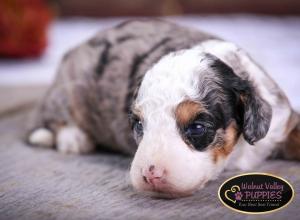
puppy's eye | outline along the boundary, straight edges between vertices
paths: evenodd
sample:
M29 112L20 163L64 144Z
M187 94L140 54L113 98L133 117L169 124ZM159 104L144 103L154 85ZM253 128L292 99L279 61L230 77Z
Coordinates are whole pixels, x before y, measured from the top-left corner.
M204 135L206 131L206 127L200 123L198 122L194 122L188 126L185 130L185 134L188 136L193 137L199 137Z
M181 133L184 141L190 146L194 148L199 151L204 151L214 139L216 131L215 123L213 118L210 118L210 115L205 114L201 114L198 116L192 121L188 124L183 127L180 128Z
M136 120L133 127L134 130L138 136L142 136L143 134L143 125L141 121L140 120Z

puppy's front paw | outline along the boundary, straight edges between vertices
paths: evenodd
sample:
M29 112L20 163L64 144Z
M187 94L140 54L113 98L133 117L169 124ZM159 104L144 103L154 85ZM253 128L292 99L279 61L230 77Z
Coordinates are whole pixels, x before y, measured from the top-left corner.
M79 128L75 126L67 126L63 127L59 130L56 138L57 150L62 153L69 154L80 154L89 153L93 151L94 150L94 146L89 139L89 137Z
M44 147L48 148L52 148L54 145L54 137L53 133L49 129L43 128L39 128L34 130L30 133L30 134L28 138L28 143L32 144L31 145Z

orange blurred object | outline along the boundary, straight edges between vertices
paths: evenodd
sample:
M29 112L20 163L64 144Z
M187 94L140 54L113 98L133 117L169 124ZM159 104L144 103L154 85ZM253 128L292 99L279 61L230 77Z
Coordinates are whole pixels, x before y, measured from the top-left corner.
M1 0L0 3L0 57L12 57L16 58L27 57L33 57L40 56L44 50L47 44L47 31L51 17L51 12L44 0Z

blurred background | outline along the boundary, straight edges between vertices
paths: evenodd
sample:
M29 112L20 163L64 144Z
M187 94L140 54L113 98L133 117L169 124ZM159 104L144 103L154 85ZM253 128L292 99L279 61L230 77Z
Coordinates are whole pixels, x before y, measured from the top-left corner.
M238 44L250 53L282 87L291 100L293 106L300 111L300 100L299 96L300 78L300 0L294 0L148 0L4 0L0 0L0 112L9 111L33 100L41 95L54 78L56 69L63 54L69 49L90 37L98 31L112 26L123 20L136 17L149 17L158 16L185 25L213 33Z

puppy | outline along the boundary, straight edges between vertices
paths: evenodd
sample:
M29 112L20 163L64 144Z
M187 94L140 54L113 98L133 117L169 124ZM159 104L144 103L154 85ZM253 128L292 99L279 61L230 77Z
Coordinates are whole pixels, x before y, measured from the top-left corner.
M28 136L28 142L33 145L54 148L63 153L88 153L94 151L97 145L128 154L135 154L130 171L131 181L135 189L142 192L151 192L173 197L189 195L201 188L210 180L215 179L225 168L247 170L252 169L274 153L289 159L300 159L300 120L298 115L293 111L285 94L271 78L239 47L212 35L160 20L126 21L111 29L100 32L94 37L70 51L63 58L56 79L38 108L33 127Z

